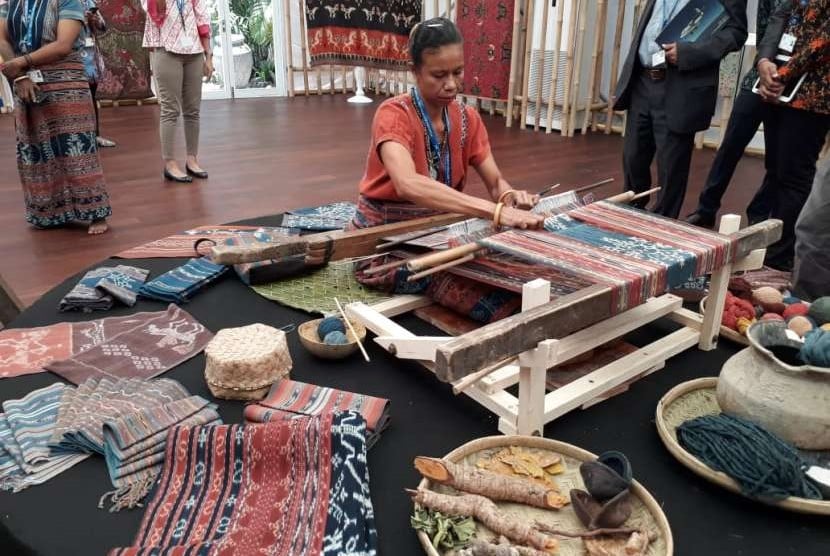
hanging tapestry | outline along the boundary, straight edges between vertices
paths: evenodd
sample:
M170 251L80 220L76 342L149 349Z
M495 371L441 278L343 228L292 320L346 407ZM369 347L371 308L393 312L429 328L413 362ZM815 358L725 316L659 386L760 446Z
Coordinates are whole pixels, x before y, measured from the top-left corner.
M464 39L464 93L479 97L500 100L507 100L508 96L512 52L514 5L514 0L496 1L472 0L460 0L457 4L457 25Z
M353 220L356 212L356 204L349 202L336 202L320 206L289 210L283 215L282 224L285 227L311 231L319 231L342 230Z
M40 484L87 458L87 454L73 454L55 455L50 452L48 443L57 420L61 397L65 389L74 389L59 382L48 387L36 390L19 400L6 400L3 404L4 413L0 415L0 489L17 492L30 486Z
M97 43L104 58L104 69L98 85L97 99L146 99L154 96L151 87L149 55L148 50L142 47L145 23L145 16L140 0L98 0L98 6L107 24L107 30L97 36Z
M122 333L68 359L47 364L44 368L77 385L90 378L125 378L129 377L152 378L180 364L201 352L214 335L184 310L171 304L165 312L152 313L153 317Z
M53 361L63 360L101 343L156 317L165 312L144 312L122 317L111 317L84 322L62 323L41 327L22 329L8 329L0 331L0 379L44 371L45 366Z
M326 0L306 0L306 21L309 53L312 66L331 64L362 66L393 70L406 70L409 58L407 49L410 31L421 18L422 2L414 0L348 0L337 2Z
M176 427L168 435L163 468L154 495L148 504L133 547L112 549L109 556L122 556L154 553L279 554L298 556L375 556L377 542L366 461L365 422L359 414L349 412L310 418L301 418L254 425L227 425Z
M252 286L253 291L268 299L290 307L311 313L327 315L336 313L338 309L332 298L336 297L343 304L358 302L370 304L390 299L389 294L367 288L358 283L354 275L354 263L350 261L335 261L306 275L289 278L267 284Z
M139 293L142 297L179 304L187 302L194 295L221 276L228 268L223 265L218 265L204 257L191 259L185 264L169 271L141 286Z
M112 308L115 299L128 306L133 306L136 302L138 291L150 272L144 269L123 265L119 265L115 267L102 267L87 272L84 276L61 300L59 306L60 311L80 310L84 312L90 312L94 310L108 310Z
M115 255L115 258L133 259L140 258L170 258L191 257L199 255L209 255L213 244L221 244L225 239L240 235L249 235L266 234L271 236L286 235L296 235L300 230L280 227L236 226L202 226L125 250ZM201 242L197 251L194 246L199 239L209 239L213 241Z
M246 422L255 422L259 423L288 418L298 415L314 416L345 411L355 411L360 413L367 422L367 448L371 448L388 425L390 419L389 408L390 400L320 386L312 385L288 379L282 379L273 385L266 398L258 402L245 406L244 415Z

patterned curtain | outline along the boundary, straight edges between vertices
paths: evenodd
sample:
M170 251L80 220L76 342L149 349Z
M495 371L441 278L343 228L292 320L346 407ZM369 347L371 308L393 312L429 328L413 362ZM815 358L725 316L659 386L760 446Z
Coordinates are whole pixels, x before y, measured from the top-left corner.
M141 46L144 32L145 16L139 0L99 0L99 8L107 23L108 30L99 36L98 43L104 58L105 67L97 95L97 99L145 99L153 96L150 86L150 68L148 51Z

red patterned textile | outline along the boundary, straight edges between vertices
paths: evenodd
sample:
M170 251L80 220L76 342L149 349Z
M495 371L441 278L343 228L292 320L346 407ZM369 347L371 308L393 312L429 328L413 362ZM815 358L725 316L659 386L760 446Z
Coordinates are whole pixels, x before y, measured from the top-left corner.
M514 0L498 1L470 0L462 0L458 3L457 24L465 41L465 64L464 93L479 97L506 100L508 96L513 34Z
M99 0L98 6L107 23L107 30L96 37L105 61L105 69L99 81L96 95L98 99L145 99L153 96L150 86L150 67L148 51L142 47L145 23L145 16L140 0Z

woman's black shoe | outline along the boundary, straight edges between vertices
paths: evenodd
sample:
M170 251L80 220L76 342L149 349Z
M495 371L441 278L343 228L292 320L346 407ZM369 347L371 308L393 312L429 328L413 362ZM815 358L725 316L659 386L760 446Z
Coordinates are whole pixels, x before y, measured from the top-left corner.
M188 174L196 178L201 179L207 179L208 177L208 172L203 170L201 171L197 171L193 170L188 166L186 164L186 170Z
M175 176L172 174L165 168L163 175L166 180L181 183L192 183L193 179L189 176Z

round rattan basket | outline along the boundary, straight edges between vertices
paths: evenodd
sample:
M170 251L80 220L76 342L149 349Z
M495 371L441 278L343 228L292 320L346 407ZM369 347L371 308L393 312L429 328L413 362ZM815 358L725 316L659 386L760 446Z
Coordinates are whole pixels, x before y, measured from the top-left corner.
M298 332L301 343L309 352L318 357L325 359L342 359L351 355L358 350L358 344L351 330L346 329L346 337L350 343L334 345L326 344L320 340L317 334L317 329L319 324L322 319L316 319L301 324L298 328ZM358 323L351 323L362 342L365 338L367 333L366 328Z
M706 415L721 413L716 397L717 377L707 377L682 383L670 390L659 402L656 413L656 424L659 436L670 453L685 466L698 475L711 482L721 486L734 493L742 494L738 484L726 474L712 469L688 452L679 444L676 434L677 427L687 420ZM793 497L778 501L750 498L755 501L800 513L830 515L830 502Z
M554 477L562 493L567 493L574 488L585 488L578 470L580 462L595 460L596 455L570 444L544 438L525 436L492 436L474 440L455 449L443 458L449 461L474 465L479 458L486 457L506 447L515 446L531 451L551 452L560 456L565 466L565 472ZM634 480L631 488L632 514L625 526L644 529L658 536L650 544L646 553L650 556L669 556L673 554L673 538L668 521L660 506L643 486ZM569 504L559 511L546 510L514 503L497 503L500 508L525 521L539 521L560 530L577 531L585 529ZM559 556L582 556L585 552L581 539L560 538ZM443 554L432 545L428 536L420 530L417 534L426 555L439 556ZM456 492L451 488L441 485L434 485L424 478L417 487L448 493ZM491 532L477 523L477 533L492 536Z
M750 346L749 340L743 335L736 331L725 326L721 325L719 331L720 336L738 344L746 346ZM708 296L702 298L699 304L700 313L705 316L705 307Z

